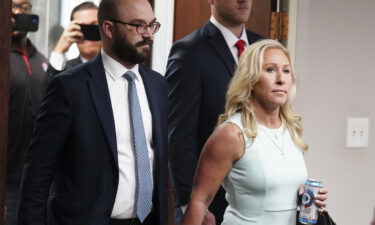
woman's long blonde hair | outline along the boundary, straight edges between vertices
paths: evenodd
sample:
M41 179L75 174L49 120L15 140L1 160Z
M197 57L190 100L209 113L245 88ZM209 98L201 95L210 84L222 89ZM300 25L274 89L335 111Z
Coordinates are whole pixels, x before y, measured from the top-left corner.
M219 116L218 124L220 124L236 113L240 111L245 134L250 138L255 138L257 134L256 117L255 119L254 107L251 100L253 96L252 91L259 78L263 63L264 54L267 49L279 49L283 51L289 60L291 65L292 85L292 91L288 95L288 100L280 109L280 116L283 122L289 131L295 144L306 151L308 147L302 138L302 127L300 123L301 117L292 110L292 102L295 96L296 90L296 76L289 52L282 44L277 41L270 39L266 39L257 42L249 46L244 52L241 57L237 68L229 86L226 96L225 112Z

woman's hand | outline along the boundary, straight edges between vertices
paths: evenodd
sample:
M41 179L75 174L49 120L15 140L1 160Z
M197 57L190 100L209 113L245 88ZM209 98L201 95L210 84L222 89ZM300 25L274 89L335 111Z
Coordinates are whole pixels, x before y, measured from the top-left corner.
M328 193L328 189L324 187L323 187L319 189L318 195L315 196L315 203L318 208L319 211L323 211L327 204ZM302 195L304 192L304 187L302 184L299 189L299 195Z
M207 211L204 217L204 219L202 225L216 225L216 220L214 215L208 210Z
M322 188L320 188L320 189L317 196L315 196L315 203L319 209L320 207L323 211L327 204L326 201L328 197L328 189L324 187Z

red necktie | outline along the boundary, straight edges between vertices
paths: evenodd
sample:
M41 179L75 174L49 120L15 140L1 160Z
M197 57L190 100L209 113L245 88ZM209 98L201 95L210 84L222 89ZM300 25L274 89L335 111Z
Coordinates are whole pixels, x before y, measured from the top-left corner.
M235 45L238 50L238 58L240 57L243 52L245 48L245 43L246 45L245 41L242 40L238 40Z

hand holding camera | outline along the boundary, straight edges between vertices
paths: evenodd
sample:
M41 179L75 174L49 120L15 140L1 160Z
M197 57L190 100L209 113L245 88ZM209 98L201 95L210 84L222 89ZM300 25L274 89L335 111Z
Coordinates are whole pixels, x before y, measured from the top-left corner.
M54 50L55 52L63 54L64 53L68 50L73 43L80 43L84 41L85 40L96 40L94 41L100 40L99 27L100 26L91 24L90 25L84 24L80 24L80 21L74 20L70 23L70 24L64 31L61 36Z
M73 20L69 25L63 32L54 50L55 52L63 54L64 53L68 50L73 43L81 42L84 40L83 35L78 24L79 21L75 21Z

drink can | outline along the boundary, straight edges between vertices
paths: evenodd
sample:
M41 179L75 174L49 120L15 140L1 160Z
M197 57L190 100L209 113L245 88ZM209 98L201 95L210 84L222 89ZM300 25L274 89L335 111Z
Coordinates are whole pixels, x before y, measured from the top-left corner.
M308 179L305 184L304 187L304 193L302 197L302 202L300 207L299 222L303 224L315 224L317 223L318 215L318 209L316 205L314 204L315 202L315 196L317 196L320 188L321 188L323 184L321 181L317 181L312 179Z

